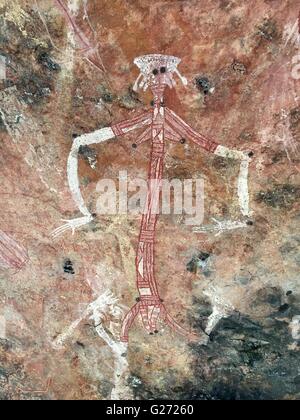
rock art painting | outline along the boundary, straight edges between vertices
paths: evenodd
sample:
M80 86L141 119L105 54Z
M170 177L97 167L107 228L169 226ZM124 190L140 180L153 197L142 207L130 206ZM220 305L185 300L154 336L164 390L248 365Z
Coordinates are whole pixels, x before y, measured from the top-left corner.
M0 265L4 268L10 268L21 269L25 265L28 260L28 256L27 252L24 247L16 242L13 238L9 236L5 233L0 231Z
M239 2L232 0L177 1L41 0L0 0L0 183L1 210L0 245L0 400L16 400L189 401L206 400L299 400L300 238L300 55L300 5L291 0ZM125 414L112 404L110 413Z
M148 189L146 201L146 207L141 224L136 260L137 286L139 296L136 303L128 313L123 322L121 341L128 342L128 333L138 314L141 316L145 330L150 334L158 333L158 322L160 318L173 329L183 336L195 341L199 339L196 334L188 333L177 323L167 311L159 292L154 270L154 263L155 251L154 246L156 225L158 220L156 208L161 190L165 151L165 141L184 144L186 139L190 139L205 150L224 158L241 160L241 166L238 186L239 202L243 216L249 216L248 169L251 153L247 154L226 148L196 132L170 109L165 106L164 92L167 86L171 89L175 87L174 73L178 75L183 84L187 85L187 80L180 74L177 67L181 60L176 57L154 54L140 57L134 60L141 72L133 87L136 92L140 88L146 90L150 88L153 94L153 111L144 113L133 118L89 134L85 134L76 138L68 160L68 175L69 185L75 202L83 215L82 218L71 220L53 232L54 238L71 229L74 235L75 229L92 221L93 217L85 205L80 190L80 185L78 175L78 154L81 147L119 137L139 128L147 127L133 143L134 148L145 142L151 142L151 152L148 176Z

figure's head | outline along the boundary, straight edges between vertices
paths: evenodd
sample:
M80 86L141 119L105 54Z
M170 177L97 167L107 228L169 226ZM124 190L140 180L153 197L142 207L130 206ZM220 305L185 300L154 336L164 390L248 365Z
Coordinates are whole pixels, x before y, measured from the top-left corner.
M152 55L147 55L136 58L133 62L140 68L140 74L134 85L134 89L136 92L139 88L145 91L149 88L162 87L168 86L171 88L175 87L176 83L174 79L174 73L177 74L184 85L187 85L187 79L180 74L177 68L181 61L178 57L164 55L154 54L150 54Z

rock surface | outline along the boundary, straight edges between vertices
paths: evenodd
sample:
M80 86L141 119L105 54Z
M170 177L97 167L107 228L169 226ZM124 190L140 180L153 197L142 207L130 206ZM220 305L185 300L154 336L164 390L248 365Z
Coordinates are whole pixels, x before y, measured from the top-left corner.
M298 400L300 396L299 348L300 332L300 235L299 182L300 160L300 81L296 67L298 54L297 31L289 37L299 15L299 4L293 0L254 0L246 3L233 0L178 1L138 0L71 0L67 2L76 23L98 51L90 61L55 0L0 0L0 54L6 60L6 77L0 80L0 190L2 215L0 225L0 399L175 399L277 399ZM251 223L244 228L220 232L194 233L181 216L165 215L160 217L156 245L156 272L163 300L177 321L201 334L213 318L208 345L190 344L164 326L156 336L148 336L138 321L131 331L128 350L118 344L121 320L136 298L134 259L141 217L129 215L98 216L90 225L55 239L50 233L62 224L62 220L80 216L70 194L66 171L67 160L73 140L79 135L107 126L150 108L151 93L133 92L132 86L139 72L132 59L146 53L172 54L181 58L180 70L190 81L186 88L179 84L166 95L166 104L200 132L231 148L254 152L250 168ZM209 155L187 141L184 145L168 144L165 178L189 179L202 177L205 182L205 225L214 225L213 220L241 221L235 186L239 168L236 163ZM98 194L97 182L104 178L118 180L119 172L126 170L130 179L147 177L149 143L133 150L134 134L121 139L81 149L79 171L84 200L95 214Z

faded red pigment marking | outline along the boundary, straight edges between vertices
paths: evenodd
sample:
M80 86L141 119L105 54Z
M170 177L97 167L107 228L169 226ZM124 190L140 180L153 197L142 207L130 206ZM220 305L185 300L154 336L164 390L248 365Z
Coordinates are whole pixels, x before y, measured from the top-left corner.
M147 141L151 141L151 155L148 173L148 193L146 203L146 210L142 218L136 258L137 287L139 294L137 302L128 313L123 321L121 337L122 342L128 342L129 331L138 315L140 315L145 329L150 335L158 332L158 324L160 319L175 331L191 340L197 340L199 336L182 328L167 311L159 292L154 270L155 248L155 233L159 215L156 208L160 198L165 154L165 139L178 143L188 138L209 152L214 153L218 144L196 132L172 111L164 107L164 92L166 84L158 78L158 83L151 86L154 96L154 108L152 113L146 113L131 119L117 124L111 127L116 136L124 135L131 128L138 124L144 125L151 116L151 127L146 129L137 139L135 146Z
M24 267L29 259L28 254L24 247L20 245L12 238L4 232L0 231L0 267L9 268L20 269Z
M99 54L99 47L98 43L91 41L88 36L85 35L77 25L75 20L71 14L69 10L67 5L61 0L54 0L54 1L63 14L67 22L72 29L75 35L82 53L86 59L88 61L98 69L102 72L106 72L101 58Z

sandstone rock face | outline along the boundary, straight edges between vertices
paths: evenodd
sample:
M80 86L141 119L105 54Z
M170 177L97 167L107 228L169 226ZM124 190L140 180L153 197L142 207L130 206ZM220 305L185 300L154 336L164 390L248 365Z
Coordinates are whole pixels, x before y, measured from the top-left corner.
M255 0L248 2L229 0L180 1L136 0L67 0L63 2L46 0L0 0L0 177L1 216L0 227L0 399L222 399L299 399L300 288L299 283L300 254L299 207L300 138L299 3L292 0ZM148 335L138 319L131 330L128 347L119 341L122 319L137 298L135 260L141 216L131 214L97 215L98 183L101 179L119 180L119 171L126 171L129 180L146 179L150 152L149 142L132 149L138 133L131 133L122 138L80 148L78 173L84 201L95 217L91 223L53 238L50 233L67 221L81 216L71 194L67 177L67 161L73 143L77 137L129 118L151 108L151 91L133 91L133 85L139 72L133 61L136 56L154 53L173 55L182 59L179 69L190 83L166 91L165 103L199 132L232 149L253 152L249 168L249 189L251 216L246 218L241 214L237 196L238 162L207 153L189 141L167 145L164 179L204 179L205 194L203 230L185 224L185 215L163 214L158 221L155 248L155 269L160 292L166 306L178 323L208 339L191 343L179 336L162 323L157 335ZM242 225L232 229L231 222L238 222ZM67 20L66 9L73 19Z

